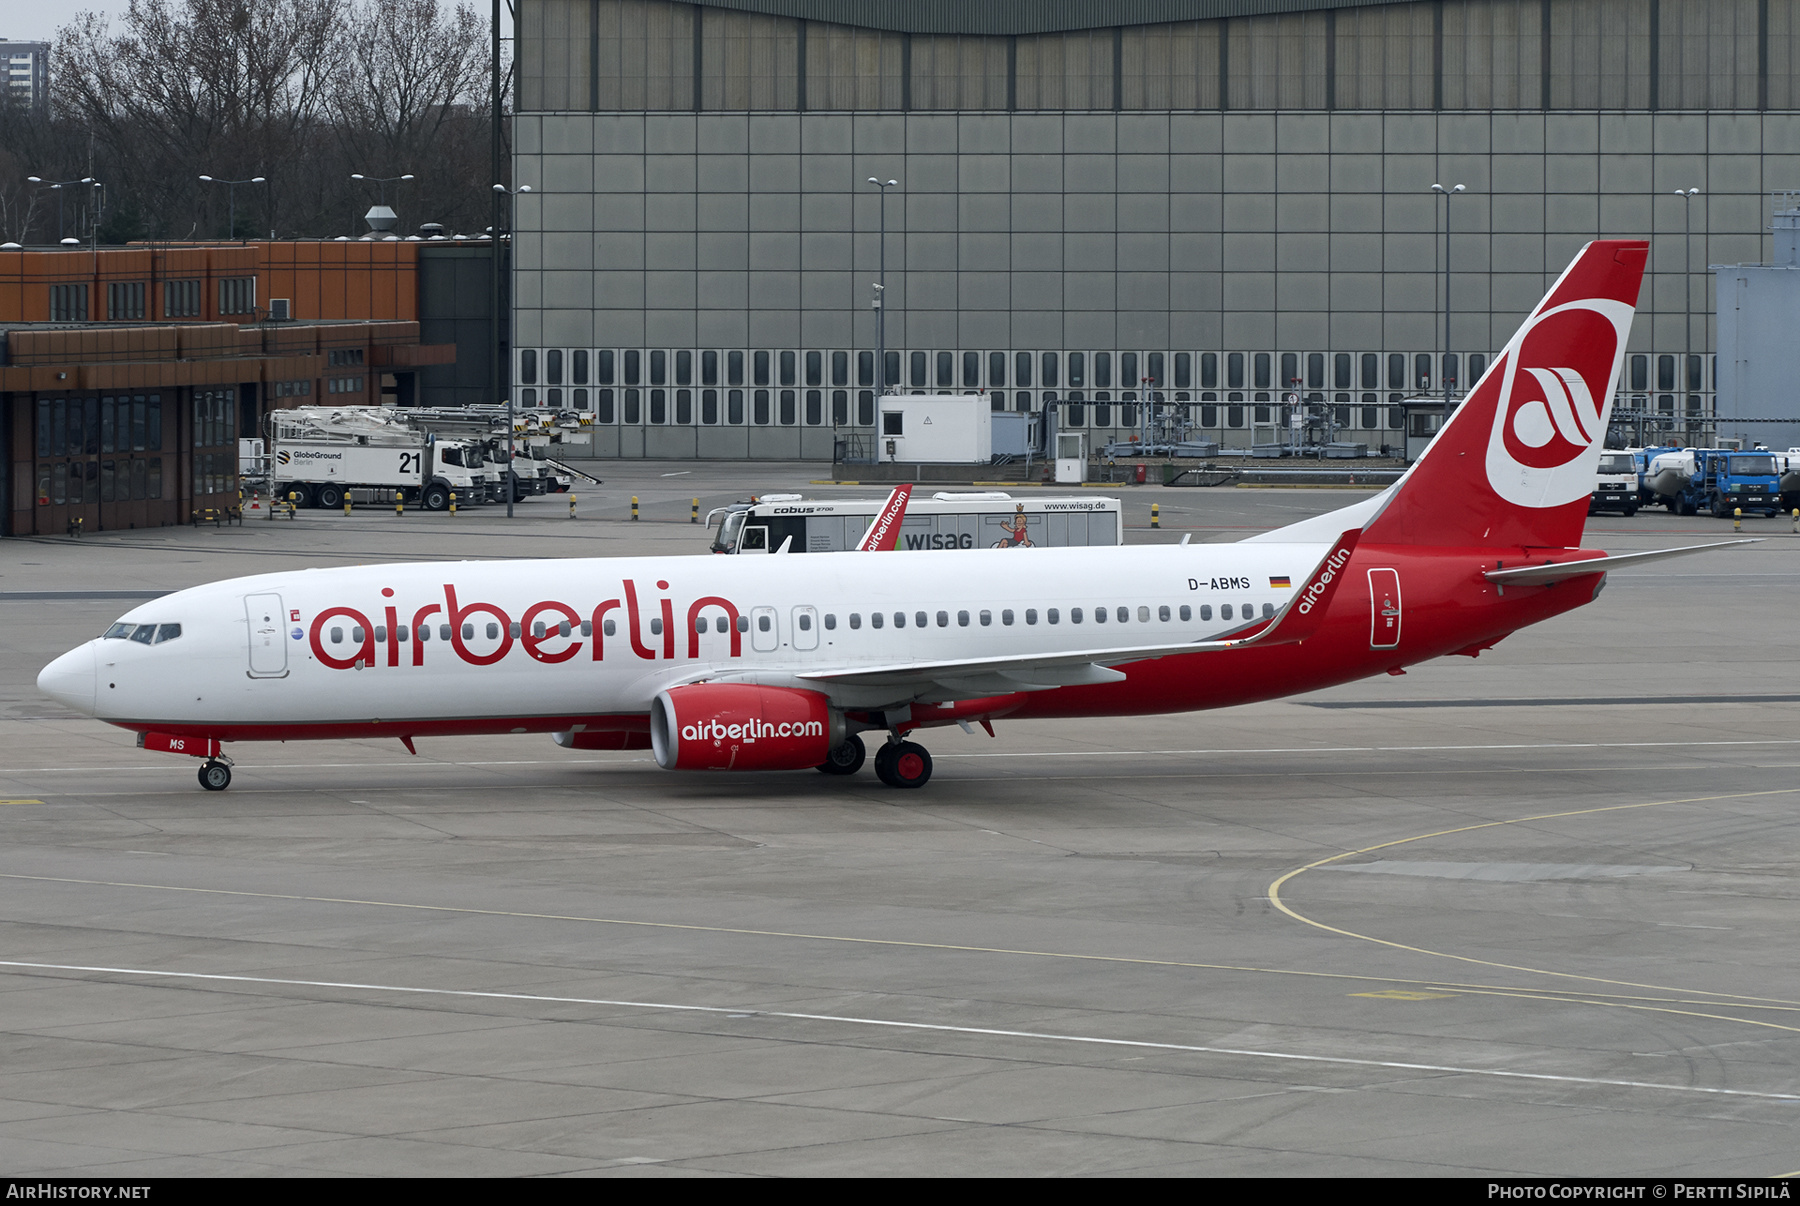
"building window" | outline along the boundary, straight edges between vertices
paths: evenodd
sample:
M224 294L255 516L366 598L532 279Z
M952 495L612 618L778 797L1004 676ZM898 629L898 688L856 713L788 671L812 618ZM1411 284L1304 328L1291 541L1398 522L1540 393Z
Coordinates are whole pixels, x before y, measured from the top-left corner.
M164 318L192 318L200 316L200 281L196 279L183 280L164 281Z
M108 297L107 316L109 320L141 320L146 318L146 285L142 282L113 282L108 284Z
M361 348L328 351L328 365L335 367L364 365L365 361L365 350ZM522 377L524 377L527 363L533 366L530 370L534 377L525 378L527 384L533 382L535 374L535 353L528 351L522 354Z
M232 277L219 280L219 313L223 315L230 314L251 314L254 310L256 297L254 277Z
M50 321L57 322L88 321L88 289L86 284L63 284L50 286Z

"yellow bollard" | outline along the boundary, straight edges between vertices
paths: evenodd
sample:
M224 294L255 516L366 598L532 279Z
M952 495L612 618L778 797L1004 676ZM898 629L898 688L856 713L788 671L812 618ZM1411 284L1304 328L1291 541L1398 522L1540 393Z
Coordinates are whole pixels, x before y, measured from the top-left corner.
M1741 532L1742 507L1734 509L1734 532Z
M352 491L346 486L343 496L343 513L348 518L352 513Z
M693 498L692 503L690 521L691 524L699 524L699 498Z
M403 515L403 492L396 489L395 496L395 514L398 517Z
M455 517L457 510L456 495L453 490L449 495L449 513L451 517Z
M572 491L569 498L569 519L573 520L577 518L576 512L577 502L577 497Z
M1793 531L1800 532L1800 508L1796 508L1792 514L1792 519Z
M296 518L298 493L290 491L288 495L287 504L287 511L290 522Z
M1160 512L1158 503L1153 503L1151 511L1151 527L1154 529L1160 528Z
M631 521L638 521L639 517L639 501L637 496L632 496L631 501Z

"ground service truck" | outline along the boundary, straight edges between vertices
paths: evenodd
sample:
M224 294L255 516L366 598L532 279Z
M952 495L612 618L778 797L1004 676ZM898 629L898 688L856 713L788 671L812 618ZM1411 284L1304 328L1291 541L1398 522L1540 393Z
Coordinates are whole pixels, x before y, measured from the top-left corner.
M398 495L403 502L432 511L447 510L453 492L460 506L485 501L487 491L480 442L443 437L416 428L384 407L302 407L273 411L268 415L268 481L274 499L293 498L299 506L340 507L349 491L357 501L387 505Z
M1596 486L1590 497L1589 515L1605 511L1616 511L1628 516L1635 515L1638 508L1639 481L1636 463L1630 451L1607 451L1602 453L1597 470Z
M896 549L907 551L940 551L981 548L1073 547L1123 544L1122 512L1118 498L1080 496L1016 499L1003 492L944 492L925 498L915 494L908 503ZM729 554L828 552L853 549L884 505L881 500L811 500L795 494L769 494L752 501L715 509L706 519L713 531L712 552Z
M1644 449L1648 456L1643 478L1644 492L1676 514L1693 515L1705 510L1718 519L1732 516L1736 510L1774 515L1781 507L1780 473L1774 455L1766 450L1688 448L1660 450Z

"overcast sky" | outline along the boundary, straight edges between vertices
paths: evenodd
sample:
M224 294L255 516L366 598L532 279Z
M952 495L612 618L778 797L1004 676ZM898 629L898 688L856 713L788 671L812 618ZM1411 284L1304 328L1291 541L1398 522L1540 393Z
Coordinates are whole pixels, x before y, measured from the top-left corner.
M130 0L5 0L0 0L0 38L22 41L46 41L52 37L59 26L67 24L77 11L100 11L115 17L128 9ZM470 0L479 13L487 13L491 8L491 3L480 0ZM509 36L511 22L504 3L502 9L502 29ZM455 0L438 0L442 6L453 7Z
M77 10L97 10L112 14L123 13L128 7L128 0L76 0L72 3L45 3L41 0L0 0L0 36L14 41L48 41L59 25L67 24Z

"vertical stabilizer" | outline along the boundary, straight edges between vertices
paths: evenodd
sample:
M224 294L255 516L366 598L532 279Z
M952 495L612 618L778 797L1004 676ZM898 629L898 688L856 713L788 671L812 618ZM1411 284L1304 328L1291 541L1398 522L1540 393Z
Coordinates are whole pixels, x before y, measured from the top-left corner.
M856 547L856 551L891 551L895 549L900 535L902 522L913 484L903 483L892 492L873 522L866 531Z
M1363 532L1365 544L1569 547L1579 544L1610 417L1612 400L1647 259L1647 242L1601 239L1586 245L1527 319Z

